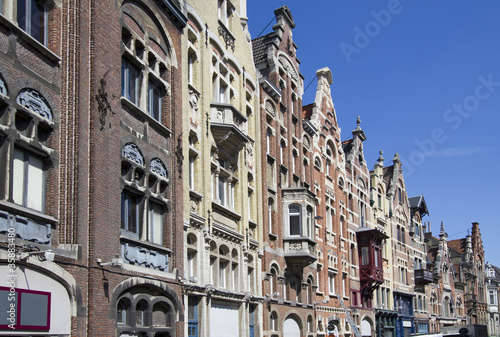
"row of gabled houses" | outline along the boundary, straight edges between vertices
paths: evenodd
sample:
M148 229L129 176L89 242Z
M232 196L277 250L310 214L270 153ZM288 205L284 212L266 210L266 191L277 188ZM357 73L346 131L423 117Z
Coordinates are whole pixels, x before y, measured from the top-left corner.
M402 337L414 333L439 332L444 326L486 324L490 335L498 335L498 269L486 263L478 224L473 222L471 234L464 239L448 241L443 223L436 238L424 218L429 212L423 196L413 196L406 190L401 160L397 154L388 165L381 154L371 171L364 157L363 144L367 140L359 117L349 139L342 142L337 113L331 96L332 74L328 68L318 69L315 102L303 104L304 85L292 32L296 24L286 5L275 10L275 22L270 33L251 40L245 1L119 0L114 1L0 0L0 156L4 165L0 166L0 303L5 315L0 324L0 335L41 336L272 336L381 336Z

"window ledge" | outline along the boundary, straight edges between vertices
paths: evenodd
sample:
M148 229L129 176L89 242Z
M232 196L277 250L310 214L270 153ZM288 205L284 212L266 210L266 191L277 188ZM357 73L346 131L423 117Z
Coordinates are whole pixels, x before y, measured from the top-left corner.
M152 117L142 109L134 103L123 96L121 96L121 100L122 106L126 107L126 110L131 110L146 119L151 126L156 128L161 133L166 137L170 137L172 132L168 128Z
M173 251L169 249L160 245L130 237L121 234L119 238L120 238L120 241L126 241L134 243L137 245L147 247L150 249L161 251L165 253L171 255Z
M213 208L230 217L233 218L238 221L241 220L242 216L239 214L227 208L226 207L215 202L212 202L212 208Z
M270 233L268 234L270 239L272 240L276 240L278 239L278 235L273 233Z
M39 211L27 208L23 206L12 203L4 200L0 200L0 209L5 209L13 213L25 216L51 224L53 228L58 224L58 220L51 216L45 214Z
M203 199L203 195L199 193L194 190L192 190L190 189L189 193L190 197L197 200L201 200Z
M14 23L1 14L0 15L0 22L16 33L20 39L24 41L33 47L49 60L55 63L59 63L61 60L61 58L49 49L20 28Z

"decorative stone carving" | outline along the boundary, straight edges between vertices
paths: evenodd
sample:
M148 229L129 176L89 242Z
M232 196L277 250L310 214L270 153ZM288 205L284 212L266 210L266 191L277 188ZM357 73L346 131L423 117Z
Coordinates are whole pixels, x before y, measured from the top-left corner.
M134 244L130 243L121 243L122 259L130 264L137 265L153 269L164 271L168 271L169 257L166 253L161 252Z
M122 153L124 157L142 166L144 166L144 158L140 150L136 144L132 143L127 143L123 148Z
M190 97L189 102L191 107L194 111L198 111L199 107L198 106L198 102L200 95L193 90L191 90L189 91Z
M163 162L158 158L153 158L150 163L150 171L166 179L168 179L167 172L166 168Z
M21 90L17 97L17 103L47 119L52 122L53 118L52 111L46 99L38 92L33 89L26 88Z
M17 237L24 240L47 245L51 245L51 228L50 224L46 224L32 219L9 213L4 211L0 211L0 234L8 234L10 229Z

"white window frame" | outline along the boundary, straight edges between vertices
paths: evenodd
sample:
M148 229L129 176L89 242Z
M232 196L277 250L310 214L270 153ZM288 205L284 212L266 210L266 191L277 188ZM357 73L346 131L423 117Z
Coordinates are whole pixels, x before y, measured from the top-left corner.
M13 202L27 208L33 209L42 212L44 211L45 187L45 176L43 158L40 157L24 149L15 146L13 157L13 177L12 196Z

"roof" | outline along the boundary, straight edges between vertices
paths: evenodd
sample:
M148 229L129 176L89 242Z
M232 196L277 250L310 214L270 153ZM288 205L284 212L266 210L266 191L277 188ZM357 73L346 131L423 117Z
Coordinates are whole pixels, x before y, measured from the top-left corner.
M384 167L383 170L383 178L384 182L388 185L390 182L393 176L394 170L394 165L390 165L392 166Z
M461 239L451 240L447 242L448 248L452 249L459 253L461 255L465 254L466 244L466 239L464 238Z
M422 216L424 214L429 214L425 200L422 194L421 196L410 197L409 200L410 206L412 209L417 208L418 208Z
M495 278L496 280L500 280L500 268L496 266L494 266L492 265L493 268L495 272Z
M268 44L266 43L268 38L270 34L274 34L272 33L265 35L252 40L252 45L254 62L257 66L266 62L267 56L267 50L266 46Z

